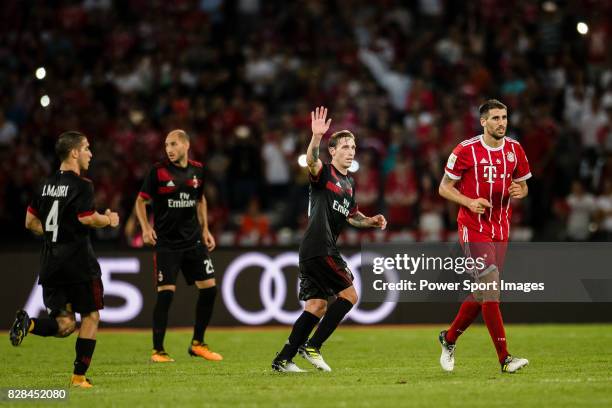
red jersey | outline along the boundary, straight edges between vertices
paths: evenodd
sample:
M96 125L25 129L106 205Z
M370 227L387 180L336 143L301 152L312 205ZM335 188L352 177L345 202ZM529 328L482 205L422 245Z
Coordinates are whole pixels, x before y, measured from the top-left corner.
M528 161L523 149L516 140L506 137L500 147L494 148L485 145L482 135L464 141L457 145L449 157L445 169L446 176L454 180L460 180L456 186L461 193L470 198L485 198L492 204L493 208L487 209L484 214L478 214L463 206L460 207L457 220L459 224L490 236L492 241L507 241L509 237L510 221L512 211L508 189L512 181L518 182L526 180L531 177Z

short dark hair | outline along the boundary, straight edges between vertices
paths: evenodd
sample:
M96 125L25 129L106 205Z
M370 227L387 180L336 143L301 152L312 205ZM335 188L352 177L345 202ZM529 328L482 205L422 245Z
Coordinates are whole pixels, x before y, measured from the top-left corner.
M493 109L503 109L507 110L507 106L498 100L496 99L489 99L479 107L480 118L481 117L485 117L487 116L489 111Z
M341 130L332 134L328 142L328 147L330 148L334 148L337 146L338 140L339 140L346 137L351 138L356 141L356 139L353 133L348 130Z
M78 149L86 136L82 133L78 131L66 131L60 135L56 143L55 147L55 151L59 159L62 161L66 160L73 149Z

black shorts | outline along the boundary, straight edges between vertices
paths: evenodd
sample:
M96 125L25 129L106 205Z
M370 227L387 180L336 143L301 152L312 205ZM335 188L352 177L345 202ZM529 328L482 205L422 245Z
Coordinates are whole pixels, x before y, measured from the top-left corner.
M101 279L98 277L90 281L70 284L57 285L57 286L42 285L43 289L43 299L49 315L54 318L63 312L67 312L83 314L87 314L104 308L103 295L104 290Z
M299 299L303 301L311 299L324 299L326 300L353 285L353 275L342 258L337 256L325 256L308 259L299 263L300 274L299 272L300 281Z
M176 283L179 270L182 271L184 277L188 285L192 285L197 281L201 281L214 278L214 270L213 265L206 248L201 244L193 248L185 250L167 251L156 251L154 254L154 270L156 286L171 285L175 285Z

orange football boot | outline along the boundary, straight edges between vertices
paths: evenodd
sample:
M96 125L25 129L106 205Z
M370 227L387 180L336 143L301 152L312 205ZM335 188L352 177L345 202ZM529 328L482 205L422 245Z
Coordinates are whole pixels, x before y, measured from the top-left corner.
M198 356L210 361L220 361L224 359L219 353L214 352L210 350L208 345L193 341L191 346L189 347L188 352L191 356Z
M168 353L162 350L161 351L155 350L153 350L150 360L152 362L157 363L161 363L174 362L175 360L168 355Z
M93 386L90 380L83 375L77 375L73 374L70 383L71 387L86 388L92 388Z

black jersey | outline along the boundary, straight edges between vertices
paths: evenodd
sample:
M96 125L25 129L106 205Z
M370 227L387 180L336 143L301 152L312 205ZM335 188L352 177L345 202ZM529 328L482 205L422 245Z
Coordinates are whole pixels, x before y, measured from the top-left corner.
M320 256L341 256L336 246L337 238L346 224L348 218L356 213L358 209L355 199L355 183L352 177L342 174L331 164L324 164L316 177L310 174L310 186L308 211L309 219L308 226L300 246L299 256L301 261Z
M190 160L185 168L177 166L167 160L154 165L144 182L139 194L143 198L151 201L154 217L154 226L157 236L157 249L179 250L193 248L200 242L202 229L197 216L197 203L202 200L203 190L203 167L201 163Z
M96 277L100 276L100 269L92 248L89 233L90 228L83 225L78 218L94 214L93 193L93 185L91 181L78 175L72 171L59 171L47 178L39 188L27 210L40 219L44 232L44 242L41 257L41 268L39 276L39 284L50 285L74 283L89 281Z

